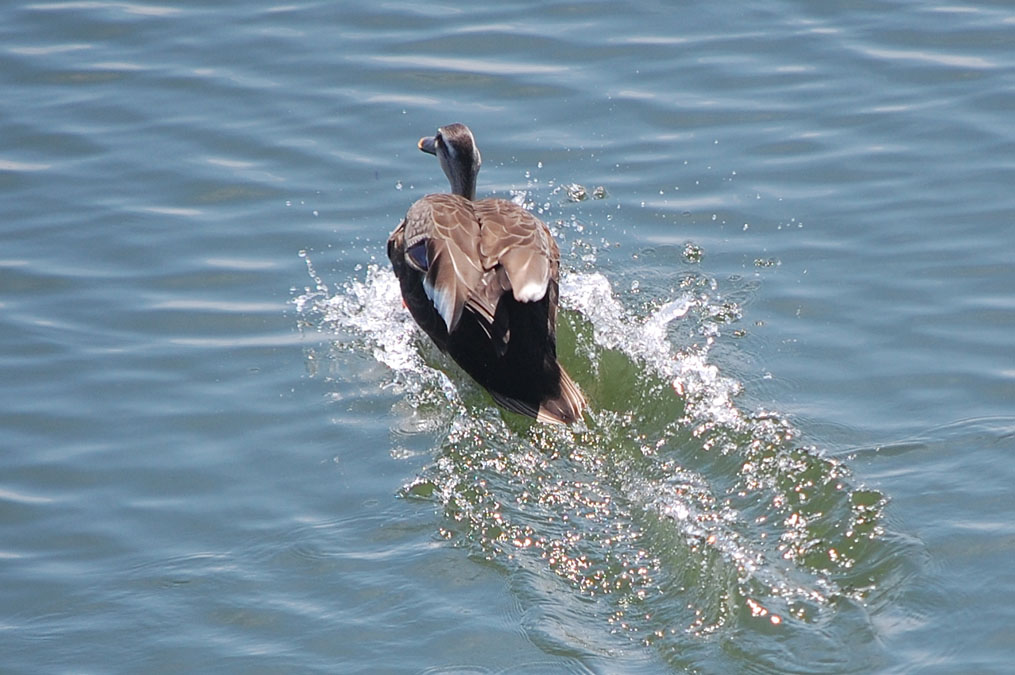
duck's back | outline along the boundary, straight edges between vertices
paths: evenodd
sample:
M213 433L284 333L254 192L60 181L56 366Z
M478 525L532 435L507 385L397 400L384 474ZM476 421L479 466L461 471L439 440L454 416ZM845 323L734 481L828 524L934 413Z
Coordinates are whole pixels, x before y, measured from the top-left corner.
M448 334L454 330L459 322L471 289L480 283L483 272L479 263L479 225L469 200L452 194L434 194L424 196L412 205L401 223L388 240L387 253L399 282L404 302L419 325L443 351L447 351Z
M453 195L429 195L416 202L388 241L388 252L405 301L416 321L441 349L446 352L505 408L546 421L571 422L580 417L585 404L579 390L557 363L555 338L559 255L555 242L543 223L521 207L501 199L472 201Z

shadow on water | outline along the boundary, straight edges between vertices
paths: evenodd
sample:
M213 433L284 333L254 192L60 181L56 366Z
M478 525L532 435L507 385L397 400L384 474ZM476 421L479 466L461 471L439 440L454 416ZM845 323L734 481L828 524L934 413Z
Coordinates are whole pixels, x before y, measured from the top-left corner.
M675 277L672 298L643 293L622 299L601 272L570 270L561 280L562 307L558 339L561 361L587 394L592 410L584 425L567 428L539 425L502 411L415 328L400 301L396 280L386 267L369 266L364 277L331 291L306 260L315 285L294 300L304 326L334 335L334 351L362 353L391 369L386 381L405 396L394 412L395 435L425 435L432 443L432 461L398 491L402 498L433 502L440 514L436 528L440 536L480 563L501 568L523 604L527 635L549 653L599 657L650 650L673 668L744 668L790 672L865 671L885 662L872 618L917 570L907 548L918 545L886 528L886 496L856 483L845 463L799 441L800 432L778 412L740 410L735 400L743 387L709 359L718 337L741 316L737 304L721 297L717 283L689 266Z

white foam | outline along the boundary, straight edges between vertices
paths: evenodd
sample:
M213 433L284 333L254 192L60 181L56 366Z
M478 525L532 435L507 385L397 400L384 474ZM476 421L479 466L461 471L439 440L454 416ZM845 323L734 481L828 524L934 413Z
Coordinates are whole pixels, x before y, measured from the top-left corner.
M570 272L564 273L560 286L562 307L580 314L592 324L594 342L602 348L619 351L669 383L684 402L684 417L676 421L701 440L701 450L709 451L712 441L728 432L744 432L761 447L770 440L776 457L782 457L778 438L788 438L793 428L779 416L744 415L733 401L743 386L708 359L719 333L719 323L710 323L716 303L706 295L685 293L640 316L621 302L608 279L600 272ZM779 545L785 531L811 536L803 525L805 513L784 528L775 523L780 511L772 505L773 523L768 532L756 522L746 520L725 491L719 494L709 477L660 458L653 471L602 476L601 484L618 488L617 501L630 501L671 521L692 550L709 549L734 568L748 602L762 607L759 598L785 603L808 602L827 606L827 597L840 592L828 578L793 565ZM518 462L531 455L538 466L547 461L530 436L511 434L497 414L466 413L454 383L446 374L425 364L420 348L426 341L403 306L397 281L387 266L369 265L364 278L347 282L334 294L317 276L308 260L308 270L316 284L292 301L303 317L317 317L319 329L335 332L338 339L364 349L416 392L429 391L454 405L443 447L459 448L478 438L477 453L492 452L490 462ZM434 499L477 527L477 531L520 532L540 550L576 557L580 544L543 532L539 521L529 521L525 511L510 509L511 499L502 499L496 522L490 522L484 501L473 504L461 496L475 487L481 494L511 491L497 480L511 481L512 472L527 480L536 469L519 464L509 471L502 466L487 476L476 478L467 468L474 459L440 453L428 477L415 480L434 485ZM785 494L795 483L794 474L807 471L752 455L753 450L734 449L743 453L746 479L736 484L764 503L786 502ZM603 529L584 532L585 541L613 539L617 528L637 529L605 508L595 526ZM553 468L559 488L547 481L545 490L555 490L546 503L552 505L585 483L562 479ZM535 430L536 437L550 438L556 450L577 442L578 435L568 441L568 430ZM677 344L674 321L694 321L694 344ZM492 551L503 545L500 540L486 541L481 533L477 538ZM745 468L759 463L768 469L770 476ZM597 460L592 456L584 471L600 471ZM576 446L570 462L580 464L583 450ZM634 416L621 424L641 424Z
M716 366L708 362L708 353L716 337L710 336L700 345L690 345L676 354L667 333L669 323L686 316L694 308L704 304L703 299L688 294L665 303L644 319L635 318L617 299L609 282L600 272L564 274L561 284L561 295L564 306L579 312L593 323L596 343L604 348L618 350L649 367L658 375L670 381L677 393L686 399L689 415L696 420L736 426L742 422L742 416L732 400L741 388L740 382L720 374Z
M345 283L339 292L331 294L326 284L322 283L308 258L308 271L317 284L293 300L298 312L314 321L320 330L334 332L340 342L352 340L369 350L375 360L391 369L400 380L414 390L433 385L450 397L457 398L457 393L445 374L425 365L417 345L419 331L402 302L398 283L390 269L373 264L367 266L364 280L354 279Z

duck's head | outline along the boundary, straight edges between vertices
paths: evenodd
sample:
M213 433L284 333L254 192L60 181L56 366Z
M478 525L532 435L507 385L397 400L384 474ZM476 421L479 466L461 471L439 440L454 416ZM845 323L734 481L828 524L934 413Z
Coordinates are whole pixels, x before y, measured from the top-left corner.
M481 156L471 131L466 125L455 123L438 128L436 135L422 138L418 142L418 149L437 156L441 166L450 183L452 192L471 200L475 198L476 181L481 165Z

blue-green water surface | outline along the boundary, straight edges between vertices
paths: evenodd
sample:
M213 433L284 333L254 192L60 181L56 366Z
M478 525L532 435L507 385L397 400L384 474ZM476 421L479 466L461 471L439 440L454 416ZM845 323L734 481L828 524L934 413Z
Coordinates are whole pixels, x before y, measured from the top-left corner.
M149 3L59 0L5 3L0 13L0 671L7 673L192 672L1001 673L1015 661L1015 15L1009 2L509 3ZM383 251L386 238L415 198L447 187L435 160L415 149L417 138L455 120L471 125L484 155L479 192L515 199L549 223L562 249L560 356L593 404L585 426L548 429L504 413L418 332L402 307Z

